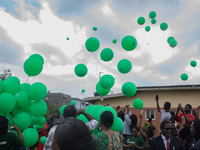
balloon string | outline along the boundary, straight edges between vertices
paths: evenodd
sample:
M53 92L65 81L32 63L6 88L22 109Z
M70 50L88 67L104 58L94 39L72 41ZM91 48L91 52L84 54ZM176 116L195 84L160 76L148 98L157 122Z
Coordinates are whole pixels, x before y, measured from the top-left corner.
M87 56L86 55L83 61L84 64L85 61Z
M27 81L26 79L25 83L30 83L29 80L30 76L28 76Z

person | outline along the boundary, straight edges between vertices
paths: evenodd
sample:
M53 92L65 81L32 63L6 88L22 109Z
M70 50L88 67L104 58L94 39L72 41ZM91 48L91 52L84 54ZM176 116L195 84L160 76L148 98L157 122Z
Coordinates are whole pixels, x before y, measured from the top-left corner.
M149 148L151 140L155 138L156 136L156 128L152 125L149 126L147 130L147 133L146 133L143 131L141 126L142 122L142 114L140 114L139 117L139 124L138 125L140 133L142 136L145 142L146 150L149 150Z
M193 121L190 126L190 132L191 134L187 136L185 140L183 141L184 145L186 148L187 149L188 149L194 145L200 138L200 120L198 119L197 119Z
M79 111L77 112L76 108L74 106L70 105L66 106L68 107L65 107L63 115L65 117L63 118L72 117L76 118L78 114L79 115L81 114L85 115L85 117L90 121L85 123L89 129L91 131L97 127L98 123L92 116L83 111ZM53 139L54 134L55 132L55 130L57 126L56 124L55 126L53 126L49 132L46 143L45 142L44 150L49 150L53 149L51 147Z
M197 107L196 119L200 119L200 106Z
M24 145L24 142L23 137L19 129L16 125L13 125L15 131L16 129L18 136L18 137L13 133L9 133L8 130L8 119L6 117L2 116L0 116L0 149L3 150L10 150L12 146L13 147L20 147Z
M98 148L98 150L122 150L122 145L121 136L119 132L113 131L111 129L112 123L113 125L114 118L113 114L109 111L104 111L100 116L100 124L102 131L98 133L95 135L94 136L97 142Z
M145 143L143 139L141 138L143 137L138 136L139 128L135 126L132 128L132 136L125 137L127 138L124 140L123 148L127 148L127 150L144 150L145 148Z
M40 143L40 138L47 135L48 124L49 123L45 122L45 126L41 129L38 130L39 137L38 140L37 150L43 150L44 146L44 145Z
M163 122L165 120L170 121L171 117L170 109L171 105L171 103L169 102L165 102L164 105L164 110L161 110L158 102L159 100L158 94L155 99L157 104L157 109L160 114L161 112L161 118L160 122Z
M96 150L97 148L97 144L95 140L93 138L89 129L84 122L74 117L68 117L64 119L66 120L61 121L60 124L57 125L53 139L52 146L52 150Z
M54 119L54 118L53 115L50 119L48 124L47 135L47 137L50 130L54 125L54 121L53 123Z
M167 121L163 121L160 126L161 130L161 135L152 140L150 144L150 150L185 150L185 148L181 139L174 136L172 136L172 130L173 130L171 122Z
M133 126L137 126L137 116L135 114L131 114L131 112L129 108L129 105L127 105L125 106L125 110L124 115L125 113L124 117L125 121L124 122L124 127L122 133L123 131L123 135L124 139L128 136L132 135L131 130Z
M188 150L200 150L200 140L199 140Z
M190 126L191 122L195 119L194 115L193 115L190 113L192 108L193 107L189 104L186 104L184 110L183 107L179 104L177 108L177 111L175 116L175 120L178 122L180 122L180 131L184 126L185 125ZM179 110L183 112L182 113L178 115Z

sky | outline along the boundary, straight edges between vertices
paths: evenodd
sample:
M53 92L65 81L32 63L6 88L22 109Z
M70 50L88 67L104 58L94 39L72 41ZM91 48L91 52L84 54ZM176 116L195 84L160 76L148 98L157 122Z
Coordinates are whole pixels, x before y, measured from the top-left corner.
M1 0L0 5L0 72L10 69L12 73L20 79L21 83L27 82L31 84L38 82L42 82L53 93L61 92L79 98L90 97L94 95L96 85L99 80L99 71L101 75L109 74L115 78L115 83L111 90L114 93L121 93L121 88L124 83L129 82L133 82L137 87L148 86L188 85L200 83L200 8L200 1L198 0L135 0L82 0ZM40 54L44 59L44 64L42 72L38 75L34 77L28 77L23 68L24 62L33 54ZM134 36L137 41L137 47L131 51L124 50L121 45L121 40L128 35ZM96 37L100 42L100 46L98 50L94 52L89 52L85 47L85 41L91 37ZM117 68L117 64L122 59L128 59L132 64L132 68L130 72L126 74L121 74ZM100 53L105 48L113 49L114 57L110 62L105 62L100 59ZM81 63L85 64L89 70L85 77L78 77L74 72L75 66ZM176 40L178 44L175 48L171 48L167 42L168 36L173 36ZM156 24L152 24L148 14L152 11L156 11ZM146 21L144 25L139 25L136 20L143 15ZM168 25L168 29L165 31L160 30L160 24L165 21ZM188 74L188 80L184 81L180 78L182 73ZM191 67L190 63L194 59L197 63L197 67ZM151 30L147 33L144 26L150 26ZM117 39L117 44L112 42L113 39ZM85 94L81 93L81 89L85 89ZM97 27L97 31L93 31L93 27Z

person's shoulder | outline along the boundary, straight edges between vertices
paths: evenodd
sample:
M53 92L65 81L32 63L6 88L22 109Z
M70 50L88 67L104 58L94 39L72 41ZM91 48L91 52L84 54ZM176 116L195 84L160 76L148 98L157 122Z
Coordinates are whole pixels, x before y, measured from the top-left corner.
M173 136L171 136L171 140L181 142L179 141L183 142L182 141L179 137Z
M17 136L15 134L11 132L7 132L7 133L3 135L5 136L11 136L9 137Z
M160 110L161 113L165 113L165 110Z

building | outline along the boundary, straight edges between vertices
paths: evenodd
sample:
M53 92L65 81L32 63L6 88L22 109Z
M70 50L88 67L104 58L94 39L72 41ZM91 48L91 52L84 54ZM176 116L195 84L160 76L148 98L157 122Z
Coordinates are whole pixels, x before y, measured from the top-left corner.
M155 99L156 95L159 95L159 104L162 110L165 102L167 102L167 101L171 103L171 112L172 116L174 116L176 112L179 103L181 103L183 107L187 104L191 104L193 108L192 109L191 113L196 116L196 110L197 108L200 104L200 85L174 85L172 86L155 86L137 87L137 93L132 97L125 97L122 93L110 94L102 97L103 101L100 98L100 96L97 96L84 98L85 101L92 103L95 105L99 104L100 105L105 105L110 104L108 105L115 108L118 106L120 106L122 110L125 108L125 105L129 104L131 109L131 112L137 115L138 116L141 112L141 110L135 110L132 104L134 100L134 99L139 98L143 101L144 105L143 106L143 120L142 125L146 121L151 117L153 118L153 123L156 127L158 130L160 127L160 121L161 115L157 110L156 103Z
M83 99L77 98L71 98L71 100L75 101L75 103L74 107L78 110L83 109L81 110L85 110L87 107L88 106L92 104L92 103L85 102Z

